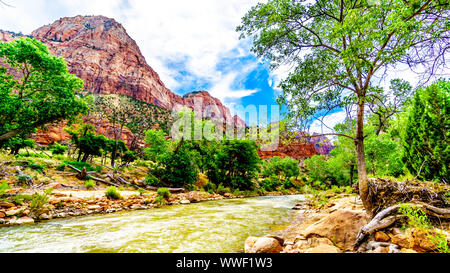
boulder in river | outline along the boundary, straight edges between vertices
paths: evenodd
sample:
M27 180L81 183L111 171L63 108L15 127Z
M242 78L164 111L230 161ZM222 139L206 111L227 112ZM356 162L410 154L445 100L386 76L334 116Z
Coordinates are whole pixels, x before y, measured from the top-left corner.
M280 253L283 249L280 243L280 241L274 238L270 237L249 237L245 242L245 247L244 249L245 253Z

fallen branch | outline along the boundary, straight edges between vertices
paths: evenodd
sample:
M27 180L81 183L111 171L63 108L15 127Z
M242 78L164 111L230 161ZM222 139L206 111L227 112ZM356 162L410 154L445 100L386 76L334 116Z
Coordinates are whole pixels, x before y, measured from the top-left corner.
M169 192L174 193L179 193L187 191L183 188L168 188ZM154 191L156 191L160 188L151 186L146 186L146 189Z
M355 249L361 245L370 235L379 230L389 227L404 216L399 215L399 209L403 206L407 205L412 206L423 209L425 213L431 216L446 219L450 219L450 208L438 208L428 204L422 203L415 204L410 203L406 204L398 204L387 208L378 213L370 222L361 229L357 236L356 241L354 245Z

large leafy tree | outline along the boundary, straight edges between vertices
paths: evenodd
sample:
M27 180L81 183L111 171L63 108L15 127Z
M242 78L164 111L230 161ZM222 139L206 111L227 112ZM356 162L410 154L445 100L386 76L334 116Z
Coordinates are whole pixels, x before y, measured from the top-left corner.
M51 55L45 45L35 39L27 38L23 38L10 42L0 42L0 143L14 136L32 133L35 128L56 121L66 119L70 121L74 120L76 116L86 110L86 105L73 93L83 89L83 81L74 75L69 73L64 59Z
M441 80L417 92L414 98L413 106L410 111L403 139L404 154L403 158L408 168L412 173L417 175L422 178L431 180L435 179L447 183L449 182L450 150L450 121L449 117L450 107L450 82Z
M256 5L242 18L242 25L236 29L242 33L242 37L254 36L253 51L259 56L268 58L274 67L284 64L292 65L293 71L280 85L283 92L278 102L287 105L291 119L299 126L308 126L312 119L343 108L356 116L356 133L352 135L336 134L350 138L355 142L360 195L368 214L373 212L369 194L364 146L364 126L366 105L371 95L371 87L376 86L375 79L384 77L383 71L400 62L412 65L430 65L426 72L434 73L445 59L445 51L448 47L449 27L449 6L447 0L417 0L413 1L391 0L368 1L364 0L317 0L313 3L299 0L270 0L266 3Z

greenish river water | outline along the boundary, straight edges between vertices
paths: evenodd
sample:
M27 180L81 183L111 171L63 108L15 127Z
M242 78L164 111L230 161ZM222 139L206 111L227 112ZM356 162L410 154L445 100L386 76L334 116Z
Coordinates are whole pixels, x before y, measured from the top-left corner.
M217 253L238 252L243 250L245 239L249 236L262 236L271 232L281 225L286 224L292 214L292 206L304 198L299 195L288 196L262 197L214 201L186 205L170 206L142 211L129 211L104 215L89 216L78 218L60 219L29 226L11 227L0 228L0 252L56 252L85 253L90 252L101 253L116 252L123 253L189 253L193 252L208 253Z

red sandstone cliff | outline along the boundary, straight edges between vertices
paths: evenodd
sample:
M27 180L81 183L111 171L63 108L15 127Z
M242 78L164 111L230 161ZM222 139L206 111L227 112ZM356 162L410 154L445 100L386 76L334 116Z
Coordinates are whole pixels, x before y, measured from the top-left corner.
M44 26L32 32L32 36L48 45L49 49L52 53L65 59L68 65L69 71L84 80L86 91L98 94L122 94L149 103L154 104L169 110L178 109L184 106L194 109L194 97L200 97L204 100L203 107L210 106L215 112L215 117L231 111L217 99L210 96L208 92L194 92L183 97L176 95L164 85L159 76L147 63L135 41L128 35L124 27L113 19L102 16L77 16L62 18L49 25ZM22 35L0 30L0 41L10 41ZM235 121L241 125L245 123L237 116L226 115L224 119Z

